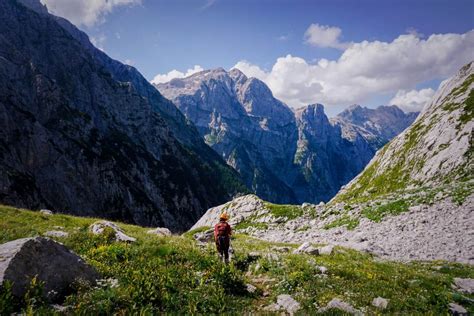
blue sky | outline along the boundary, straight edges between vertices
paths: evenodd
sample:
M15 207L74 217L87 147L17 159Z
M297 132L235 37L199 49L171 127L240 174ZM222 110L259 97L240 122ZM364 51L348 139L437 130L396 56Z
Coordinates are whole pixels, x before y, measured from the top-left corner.
M249 0L241 1L219 0L172 1L150 0L114 0L120 4L98 13L96 21L81 24L81 17L70 13L64 14L59 3L55 7L57 15L64 15L89 34L95 43L112 57L132 64L150 81L158 74L165 74L173 70L184 72L198 64L203 69L221 67L229 69L242 60L262 71L261 79L268 83L276 95L294 107L319 98L331 105L329 111L338 111L352 101L371 106L389 102L399 90L407 91L425 89L435 90L442 80L469 57L466 49L473 48L472 37L461 39L462 43L452 44L458 46L446 48L446 54L456 52L454 57L459 59L448 69L439 70L404 83L397 89L396 83L389 87L379 87L353 97L342 98L334 97L326 98L319 94L303 93L304 88L299 89L289 73L289 79L279 82L270 73L278 58L289 55L302 58L308 65L316 64L320 60L337 61L344 52L344 48L322 47L316 38L312 45L305 34L312 23L319 28L327 27L341 30L337 40L341 43L381 42L390 43L403 34L411 34L421 40L426 40L433 34L465 34L474 28L474 1L442 1L438 0L410 1L377 1L373 0L353 1L345 0L317 1ZM337 85L337 81L328 83L321 81L321 93L331 90L330 86ZM316 80L321 69L312 69L307 81ZM41 0L52 7L60 0ZM294 86L295 93L288 95L283 90L291 90L289 82ZM252 71L244 67L238 67L247 74L254 75ZM435 67L440 67L444 60L437 60ZM438 39L443 44L450 39ZM418 65L406 65L414 70ZM349 83L346 91L352 90ZM469 56L474 59L474 52Z

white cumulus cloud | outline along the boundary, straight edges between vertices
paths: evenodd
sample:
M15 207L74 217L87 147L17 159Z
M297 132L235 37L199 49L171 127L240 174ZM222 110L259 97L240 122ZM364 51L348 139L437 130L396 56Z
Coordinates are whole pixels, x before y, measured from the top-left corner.
M358 43L352 43L337 60L321 59L315 62L308 62L302 58L289 55L277 59L271 70L266 71L257 66L245 61L238 62L234 67L239 69L247 75L256 77L267 83L275 96L295 108L316 102L325 104L329 106L362 103L377 94L394 94L400 90L413 90L417 84L436 79L443 79L455 73L459 68L473 59L474 43L474 30L461 34L434 34L425 39L420 38L414 34L404 34L397 37L392 42L372 41L365 41Z
M399 90L394 97L390 102L391 105L396 105L402 109L406 112L410 112L421 111L426 103L431 100L436 91L430 88L425 89L417 90L409 90L411 91L403 90Z
M306 31L304 35L305 42L311 45L321 47L327 47L341 49L345 49L350 46L350 43L345 43L340 41L340 37L342 33L341 29L337 27L333 27L325 25L311 24Z
M151 83L156 84L168 82L176 78L184 78L189 76L193 74L205 70L199 65L195 65L194 67L189 69L185 72L182 72L174 69L166 74L159 74L154 77L151 81Z
M115 7L122 6L133 6L141 3L141 0L41 0L41 2L47 6L49 12L67 19L76 25L92 26L95 24L103 21L106 15L110 13Z

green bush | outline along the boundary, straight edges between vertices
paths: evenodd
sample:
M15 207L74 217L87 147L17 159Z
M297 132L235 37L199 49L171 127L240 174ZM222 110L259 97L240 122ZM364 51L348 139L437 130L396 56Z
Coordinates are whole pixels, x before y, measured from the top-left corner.
M362 215L371 220L375 222L379 222L387 215L397 215L402 213L408 211L409 204L404 200L398 200L390 203L374 207L368 207L362 211Z
M353 218L348 215L344 215L339 218L324 226L324 229L329 229L342 226L346 226L347 230L352 230L356 228L359 224L359 219L357 218Z

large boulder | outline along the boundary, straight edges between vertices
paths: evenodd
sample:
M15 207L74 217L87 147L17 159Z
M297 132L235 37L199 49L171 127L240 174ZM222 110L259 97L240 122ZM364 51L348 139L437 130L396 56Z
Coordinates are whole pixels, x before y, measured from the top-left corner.
M260 198L252 194L247 195L236 198L231 201L221 205L208 209L204 215L191 227L190 231L204 227L212 227L219 222L219 217L222 212L226 212L230 216L229 223L232 227L257 214L263 215L269 212L265 207L263 202Z
M9 281L13 283L12 294L17 297L23 297L28 289L31 279L36 276L39 281L44 282L43 296L50 301L63 297L71 292L71 285L75 282L81 280L94 284L96 280L99 276L95 269L86 263L77 255L61 244L51 239L42 237L33 237L14 240L0 245L0 283L2 286L5 281Z

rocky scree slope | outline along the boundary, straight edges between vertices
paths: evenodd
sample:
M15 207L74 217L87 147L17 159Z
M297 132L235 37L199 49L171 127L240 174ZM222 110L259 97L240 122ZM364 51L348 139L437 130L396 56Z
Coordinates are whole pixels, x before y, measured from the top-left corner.
M409 125L417 114L405 114L396 107L382 107L376 110L355 106L331 120L327 118L322 105L313 104L293 112L282 102L274 98L269 88L261 81L255 78L248 78L236 68L229 71L219 68L214 70L206 70L183 79L174 79L167 83L155 85L157 89L176 104L189 120L193 121L205 141L234 168L240 173L246 184L257 195L269 201L281 203L297 203L326 201L333 197L340 188L360 172L375 154L376 150Z
M349 183L334 199L338 201L354 199L365 199L376 196L421 186L428 186L432 187L448 183L470 181L474 176L473 153L474 115L474 66L472 62L463 67L455 76L445 81L431 101L427 104L412 126L392 140L389 144L379 151L362 173Z
M174 230L183 230L201 216L201 210L225 201L238 191L246 191L236 172L227 166L215 152L204 144L196 130L172 104L164 98L134 69L111 59L90 44L86 35L65 20L48 14L38 1L0 1L0 125L0 202L30 208L45 208L81 215L106 217L147 225L166 226Z

